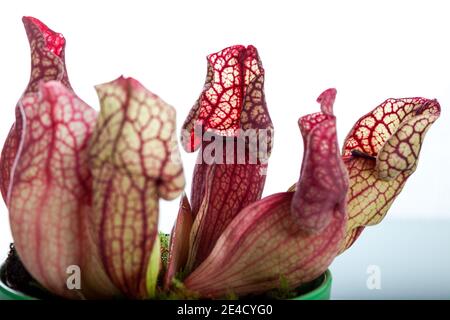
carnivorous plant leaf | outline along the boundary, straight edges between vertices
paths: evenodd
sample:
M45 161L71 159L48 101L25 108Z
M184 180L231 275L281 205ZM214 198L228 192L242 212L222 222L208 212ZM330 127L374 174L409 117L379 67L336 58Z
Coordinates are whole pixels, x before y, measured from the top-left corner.
M333 149L335 145L331 145L326 142L331 138L326 136L330 132L325 130L321 131L316 129L317 124L323 126L328 121L336 122L332 112L332 108L336 94L336 89L329 89L321 94L317 100L321 105L321 112L303 117L299 120L299 126L301 130L304 141L305 150L303 158L301 173L301 177L298 182L291 208L292 213L300 226L306 230L313 232L319 232L324 229L334 216L329 212L334 210L335 203L341 203L345 197L348 180L342 178L345 174L345 170L340 165L340 160L336 160ZM342 193L336 192L336 190L343 190Z
M156 291L158 279L161 267L161 245L159 236L157 236L154 242L154 246L153 246L148 265L147 270L146 288L148 293L148 298L154 298L156 295Z
M31 73L29 82L23 94L37 92L39 82L44 81L57 80L62 82L66 87L71 89L67 74L65 63L65 40L62 34L53 31L36 18L30 17L23 17L23 21L29 42L31 53ZM23 130L21 115L17 114L16 121L11 128L2 150L0 162L0 191L6 204L11 172ZM19 104L22 99L23 95L19 100ZM16 113L20 112L17 107ZM22 106L26 107L26 103Z
M174 278L178 273L182 272L187 262L189 251L189 238L192 226L192 214L188 199L184 194L181 199L180 206L176 222L171 234L169 252L169 259L166 273L164 279L164 285L165 289L169 288Z
M299 183L301 191L308 192L303 186L307 183L312 184L314 192L305 196L288 192L275 194L257 201L243 209L227 227L220 237L211 253L204 262L187 277L184 283L189 290L195 291L206 297L222 297L231 292L239 296L261 293L277 287L282 277L292 289L321 275L327 268L338 252L345 233L346 217L345 198L348 186L348 177L340 155L336 133L336 120L332 113L332 106L335 90L327 90L317 100L322 103L322 111L300 118L299 123L305 144L305 155ZM303 207L296 207L296 213L291 210L295 201L303 201ZM311 215L319 206L324 212L316 212L318 219ZM324 177L329 171L333 173L331 177ZM321 193L327 193L326 198Z
M91 208L91 178L87 163L87 151L88 141L96 120L96 112L82 101L69 89L59 82L52 81L40 84L39 92L26 94L21 100L16 114L23 125L23 129L10 180L8 206L12 233L18 253L27 270L44 286L54 293L68 298L87 297L110 297L118 293L106 276L101 265L96 247L90 238L88 220ZM69 266L78 266L82 271L82 290L69 290L66 283L68 277L67 270Z
M101 109L90 145L90 166L93 176L93 215L94 234L97 238L103 263L114 284L127 296L137 298L146 298L151 294L146 284L150 256L157 236L158 208L158 201L160 197L168 200L177 197L182 191L185 185L182 164L173 160L175 155L179 153L175 135L175 110L132 78L121 77L116 80L96 87L100 99Z
M378 224L384 217L395 199L400 193L407 180L416 169L421 148L425 135L430 127L438 118L440 114L440 106L437 101L417 97L419 98L388 99L358 120L346 138L343 149L344 161L349 172L350 184L348 199L348 220L346 240L343 245L341 252L351 246L366 226Z
M256 48L252 46L245 47L238 45L224 49L207 57L208 69L206 80L202 93L190 112L183 126L182 144L186 151L191 152L202 146L194 171L191 198L192 213L194 220L190 240L190 252L186 269L191 270L198 265L208 256L219 236L240 210L260 198L264 187L267 162L271 150L273 127L266 105L264 93L264 70Z

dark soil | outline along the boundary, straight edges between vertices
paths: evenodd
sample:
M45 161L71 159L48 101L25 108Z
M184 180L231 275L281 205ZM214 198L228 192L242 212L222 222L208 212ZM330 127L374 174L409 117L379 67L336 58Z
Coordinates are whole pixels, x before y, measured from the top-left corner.
M0 280L5 284L12 289L19 291L29 296L34 297L40 299L58 299L42 287L30 274L26 269L22 263L14 247L14 244L10 244L10 250L8 256L6 260L0 269Z

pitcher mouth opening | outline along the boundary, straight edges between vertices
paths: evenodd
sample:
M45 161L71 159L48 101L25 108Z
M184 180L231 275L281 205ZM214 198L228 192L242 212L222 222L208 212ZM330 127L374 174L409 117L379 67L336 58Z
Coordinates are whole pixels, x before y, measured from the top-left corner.
M330 270L328 270L314 281L313 282L316 286L312 290L302 294L290 300L328 300L330 297L332 282L332 276Z

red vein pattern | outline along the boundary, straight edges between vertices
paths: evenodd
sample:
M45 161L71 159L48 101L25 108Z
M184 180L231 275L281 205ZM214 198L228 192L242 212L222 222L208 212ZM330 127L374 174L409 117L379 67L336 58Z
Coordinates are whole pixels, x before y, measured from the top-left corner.
M432 100L420 98L388 99L372 111L359 119L346 138L343 149L344 161L349 172L350 184L348 195L348 222L346 239L341 250L343 251L352 245L366 226L379 223L384 217L395 199L401 191L409 176L416 170L421 147L426 133L430 127L438 118L440 114L440 105L436 100Z
M45 287L55 293L70 298L77 298L80 294L86 297L113 296L116 291L103 272L103 268L98 268L99 262L98 254L86 230L87 216L90 210L91 178L87 164L87 144L96 120L96 112L79 99L61 83L51 81L40 85L39 94L31 93L24 96L19 105L19 113L23 120L24 133L15 162L13 178L11 182L9 210L12 232L17 250L28 271ZM71 265L78 265L82 271L82 292L67 289L66 284L67 275L66 270Z
M28 17L24 17L23 21L30 45L31 53L31 72L30 79L24 94L33 92L37 92L39 82L55 80L61 81L66 87L71 88L68 78L65 63L65 55L64 50L65 44L65 40L62 34L53 31L36 18ZM18 108L16 106L16 121L11 128L2 150L0 164L0 188L4 201L7 202L7 195L11 171L20 141L23 128L22 127L21 119Z
M345 232L346 220L345 195L348 188L348 178L340 155L336 133L336 122L332 112L332 102L335 94L335 90L327 90L317 100L322 103L323 112L306 116L300 119L299 123L305 144L304 168L309 168L314 172L328 170L338 173L334 176L337 180L318 181L323 178L321 174L312 174L302 170L299 185L303 187L303 179L314 186L315 194L303 198L297 193L288 192L275 194L255 202L242 210L232 221L221 235L209 256L186 279L184 283L187 289L195 291L204 297L220 298L231 292L239 296L261 293L279 287L282 277L293 288L316 278L326 270L340 248ZM320 217L320 221L328 221L321 224L320 230L313 217L294 214L291 208L299 199L303 199L307 208L315 208L320 206L326 211L319 213L328 217ZM333 193L324 199L322 193ZM300 222L307 221L306 229Z
M190 240L190 252L186 270L192 270L202 262L210 253L220 235L237 214L247 206L261 198L265 182L267 164L197 164L195 173L203 171L200 176L202 180L200 185L197 176L194 176L194 181L192 187L192 193L195 194L201 193L201 202L197 211L192 211L195 218L192 229ZM202 153L198 155L201 157Z
M271 150L273 127L266 105L264 93L264 70L256 48L252 46L245 47L238 44L207 56L208 68L206 80L202 93L190 112L183 125L182 144L186 151L191 152L202 146L194 171L191 196L192 214L195 220L192 228L190 249L187 270L191 270L201 263L211 251L218 237L239 211L260 198L264 187L267 162ZM218 143L221 145L212 154L213 161L208 162L205 158L208 148ZM204 141L204 137L198 134L205 133L213 142ZM243 145L245 150L237 149ZM250 159L257 159L253 163Z
M149 294L146 283L150 255L157 235L158 205L159 196L165 199L173 199L181 193L184 187L184 178L181 163L172 160L173 155L179 155L175 134L175 110L155 95L146 89L134 79L122 77L114 81L96 87L101 105L101 109L90 147L90 164L93 175L94 204L93 223L104 265L112 281L127 296L135 298L146 298Z
M240 45L236 45L222 50L207 57L208 66L206 79L202 93L192 108L183 125L182 144L187 153L198 149L203 138L196 134L208 131L224 136L236 136L239 130L256 129L273 130L272 123L268 112L264 94L264 70L256 48L251 45L247 47ZM267 142L270 155L271 143L271 137L269 134ZM200 130L195 129L200 126Z

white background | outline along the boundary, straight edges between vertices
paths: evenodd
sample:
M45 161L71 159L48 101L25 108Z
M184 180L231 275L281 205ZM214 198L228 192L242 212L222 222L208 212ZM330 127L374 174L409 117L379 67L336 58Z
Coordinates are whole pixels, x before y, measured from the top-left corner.
M450 188L449 151L450 61L450 11L445 1L262 1L111 1L2 1L0 5L0 98L1 104L0 141L4 141L14 118L14 107L29 79L30 61L28 43L21 21L22 15L31 15L40 19L54 30L63 33L67 41L66 60L71 82L78 95L94 107L99 108L93 85L112 80L122 74L135 77L150 89L176 108L179 128L201 90L206 72L206 55L233 44L252 44L257 47L266 70L266 98L275 128L275 144L269 167L265 195L286 190L298 177L303 149L297 125L298 116L319 110L315 98L327 87L336 87L338 91L335 107L340 142L357 119L387 98L417 96L438 99L442 107L442 116L429 132L424 143L418 170L410 179L383 223L398 219L446 219L450 217L449 192ZM177 200L170 203L162 201L160 228L168 233L176 216L178 204ZM0 248L5 248L10 239L6 207L0 204ZM189 190L195 155L182 153ZM0 258L4 257L5 249L0 249Z

